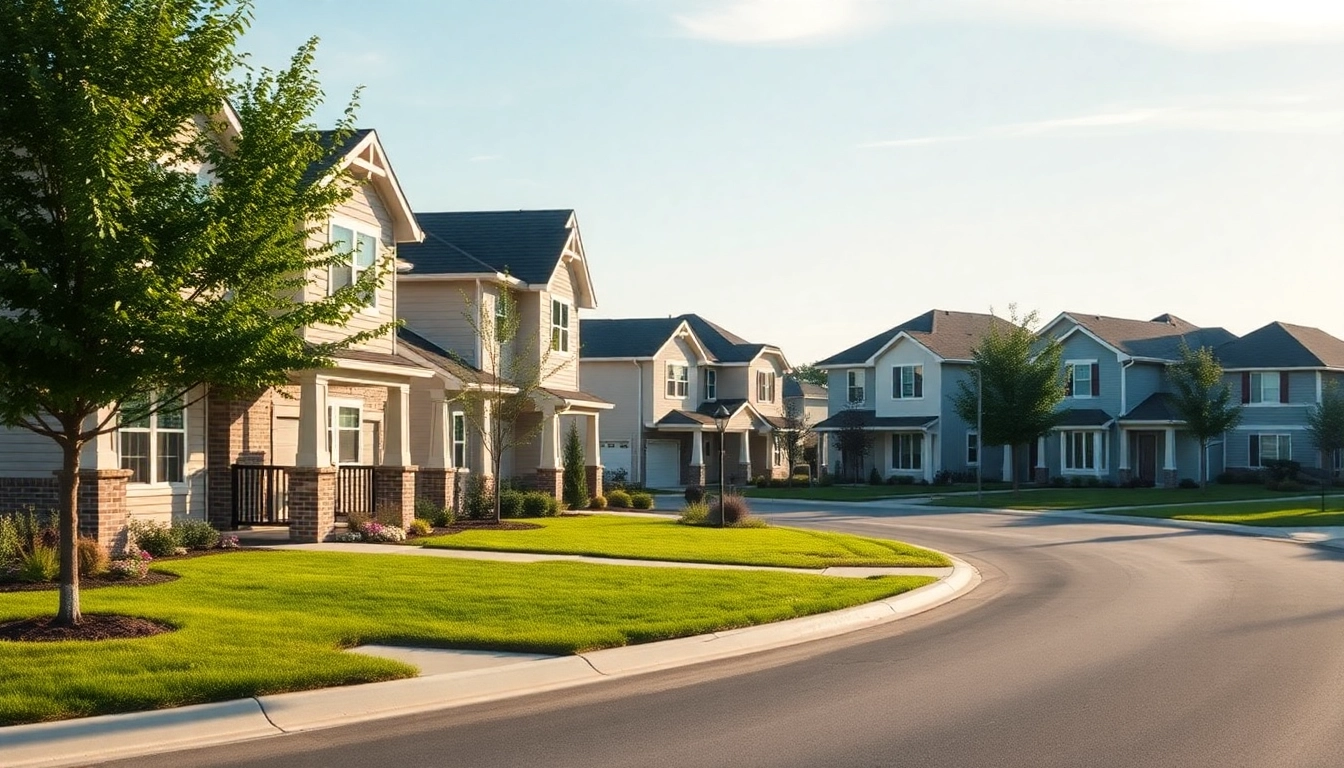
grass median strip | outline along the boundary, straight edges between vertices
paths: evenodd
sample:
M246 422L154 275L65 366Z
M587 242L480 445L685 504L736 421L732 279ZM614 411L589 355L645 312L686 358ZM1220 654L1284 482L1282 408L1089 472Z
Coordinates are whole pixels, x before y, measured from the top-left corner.
M946 567L952 564L937 552L896 541L785 527L722 529L681 525L667 518L641 518L595 515L530 520L542 526L531 530L474 530L425 540L425 546L457 549L579 555L600 557L803 568L850 567Z
M1271 527L1344 526L1344 500L1335 497L1327 499L1326 510L1322 513L1319 500L1301 499L1274 502L1252 501L1204 506L1157 506L1113 510L1110 514Z
M1215 485L1200 489L1144 488L1135 489L1121 488L1038 489L1016 493L1008 492L986 493L981 501L975 495L940 498L929 503L936 506L961 507L980 507L1027 510L1063 510L1189 504L1243 500L1248 501L1262 501L1271 506L1275 504L1284 507L1309 507L1311 503L1300 498L1310 492L1288 494L1250 485ZM1336 496L1333 501L1338 504L1342 497Z
M560 562L517 564L435 558L312 552L241 552L169 562L155 567L179 574L181 579L163 585L85 590L82 599L84 613L112 613L156 619L179 628L173 633L135 640L38 643L0 642L0 725L177 706L288 691L361 683L413 676L416 670L402 663L341 650L357 644L375 643L568 654L758 624L839 609L902 593L934 581L922 576L855 580L772 572L619 567ZM57 594L53 592L0 592L0 621L54 613Z

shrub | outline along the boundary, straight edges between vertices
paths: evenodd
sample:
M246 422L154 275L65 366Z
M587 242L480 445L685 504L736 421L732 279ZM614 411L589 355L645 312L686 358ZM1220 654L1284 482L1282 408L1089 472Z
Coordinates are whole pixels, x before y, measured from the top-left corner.
M1086 483L1087 487L1094 488L1100 487L1101 483L1101 479L1096 476L1090 476L1086 478Z
M461 504L462 512L468 519L479 520L493 517L494 507L493 497L487 493L485 480L479 475L473 474L467 478L465 491Z
M24 553L19 560L19 565L16 575L20 581L29 582L44 582L53 581L59 573L60 569L59 555L55 548L39 544L29 551Z
M1081 476L1076 475L1069 478L1069 486L1073 488L1080 488L1084 486L1086 480Z
M563 511L569 507L563 500L547 495L547 505L546 514L549 516L557 516Z
M705 494L703 487L699 485L693 484L686 487L684 493L685 500L688 505L701 503L704 500Z
M896 475L898 485L911 485L915 484L915 477L911 475Z
M800 473L791 475L790 480L790 485L797 487L804 487L808 486L811 480L810 476L808 474Z
M147 551L141 551L137 553L130 553L123 557L112 559L109 563L108 574L116 578L129 579L143 579L148 573L149 565L153 558Z
M12 516L0 516L0 569L4 568L10 564L16 562L22 554L23 548L17 524Z
M818 480L818 485L822 487L832 487L834 484L834 477L828 472L821 474Z
M1104 478L1100 481L1099 486L1103 488L1113 488L1117 487L1116 482L1108 478Z
M372 516L365 512L356 510L347 513L347 530L356 532L362 529L364 525L372 520Z
M1262 484L1268 479L1264 471L1246 467L1240 468L1229 468L1217 475L1215 479L1218 484Z
M525 512L525 493L517 490L510 489L500 491L500 514L501 518L515 518L524 516Z
M522 495L521 503L522 505L522 515L526 517L542 517L547 516L550 502L553 500L549 495L539 491L533 491Z
M414 518L426 520L435 527L445 527L451 524L452 510L444 507L427 498L417 497L414 502Z
M1061 476L1055 476L1050 479L1050 487L1059 488L1065 488L1069 486L1069 482L1068 478Z
M602 510L606 509L608 503L607 498L601 495L596 495L591 498L589 504L591 510Z
M732 494L722 496L710 506L709 519L711 524L718 525L720 520L724 520L724 525L733 526L746 519L750 514L750 510L745 498L739 495Z
M153 521L134 520L129 523L128 530L133 547L149 553L154 558L168 557L173 555L178 543L171 528L167 525Z
M640 492L631 495L631 505L634 509L643 510L648 510L653 508L654 500L651 494Z
M632 499L629 493L621 489L617 489L610 492L607 497L607 501L610 507L617 509L625 509L630 507Z
M219 542L220 534L209 522L198 520L175 521L172 525L173 535L178 545L193 550L204 550L214 548Z
M1266 460L1262 462L1269 481L1275 482L1290 481L1295 481L1301 468L1300 461L1282 460Z
M77 541L77 551L79 563L78 567L80 575L95 576L103 574L108 570L109 560L109 555L106 549L93 538L80 537Z
M408 527L407 532L409 535L420 536L425 536L432 533L433 527L432 523L428 520L421 518L415 518Z
M876 467L873 467L870 471L868 481L869 485L880 485L883 483L881 475Z
M688 503L680 512L678 523L686 525L703 525L707 523L710 515L710 506L702 501Z
M1194 489L1199 488L1199 483L1191 478L1182 478L1178 484L1178 488L1185 489Z
M935 473L933 484L937 486L951 485L953 482L953 473L949 470L943 469Z

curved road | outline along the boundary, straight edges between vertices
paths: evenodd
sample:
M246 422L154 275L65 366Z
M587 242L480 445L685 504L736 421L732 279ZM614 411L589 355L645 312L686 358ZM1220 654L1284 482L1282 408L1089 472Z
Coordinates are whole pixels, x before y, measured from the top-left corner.
M863 506L834 511L775 512L775 521L908 540L954 553L980 568L985 582L968 596L919 616L850 635L742 658L422 716L125 761L136 768L166 766L476 766L574 768L613 766L823 766L1018 767L1244 766L1258 768L1344 765L1344 553L1242 536L1143 526L924 508Z

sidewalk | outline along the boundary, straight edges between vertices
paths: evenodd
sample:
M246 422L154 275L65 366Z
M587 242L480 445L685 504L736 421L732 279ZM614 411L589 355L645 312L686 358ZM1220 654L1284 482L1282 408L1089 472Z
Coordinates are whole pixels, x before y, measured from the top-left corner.
M266 548L464 558L516 562L562 560L642 567L673 567L770 570L859 578L892 573L935 576L939 581L901 595L838 611L739 629L561 657L536 655L369 646L351 650L393 657L421 667L421 677L377 683L264 696L179 708L0 728L0 763L6 768L53 768L203 747L464 706L738 656L825 638L891 622L940 606L974 589L982 580L976 568L952 556L952 568L830 568L822 570L775 568L461 550L437 550L369 544L277 544Z

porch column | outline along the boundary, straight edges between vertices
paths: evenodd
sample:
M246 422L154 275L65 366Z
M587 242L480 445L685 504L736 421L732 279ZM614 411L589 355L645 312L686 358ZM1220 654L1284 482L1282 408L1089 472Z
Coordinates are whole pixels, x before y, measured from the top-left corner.
M751 429L746 429L741 434L741 441L739 455L739 466L738 473L742 483L749 482L753 475L753 471L751 459L750 445Z
M1094 474L1101 476L1103 467L1104 456L1103 447L1103 434L1100 430L1092 433L1093 448L1094 456Z
M1002 473L1002 480L1006 482L1011 482L1013 478L1012 453L1012 445L1005 445L1003 448Z
M1165 436L1163 478L1163 487L1177 487L1178 481L1176 461L1176 431L1174 427L1168 427L1164 430Z
M299 429L297 452L297 466L310 468L317 467L328 467L332 465L328 443L328 428L327 403L328 384L325 378L309 373L303 376L300 382L300 406Z
M451 508L455 506L456 471L453 467L451 421L446 393L441 386L430 392L430 403L429 444L424 465L418 467L415 483L415 495L438 507Z
M109 550L116 551L125 547L128 512L126 498L127 485L132 472L121 469L117 431L111 431L97 436L87 443L80 454L78 476L80 485L76 504L79 535L95 539ZM100 408L85 421L84 428L93 430L113 413L111 408ZM58 470L52 473L59 478L63 471Z
M829 457L829 433L825 432L819 432L817 444L818 451L817 456L818 472L818 476L828 474L830 466Z
M1045 436L1039 436L1037 439L1037 457L1033 473L1033 480L1037 485L1044 486L1049 483L1049 472L1046 460L1047 448L1047 441Z
M409 385L388 385L384 415L384 444L382 462L374 471L376 511L381 521L406 528L414 518L416 468L410 465L409 430Z
M333 533L335 525L335 501L337 468L333 467L328 447L327 382L325 378L310 372L300 378L300 412L297 454L297 466L287 469L288 483L288 503L290 522L290 541L298 543L312 543L324 541Z
M584 450L586 463L585 468L586 482L590 496L603 495L603 485L604 475L600 451L600 414L594 411L587 419Z
M1122 484L1128 484L1133 479L1133 475L1130 465L1130 454L1129 431L1123 427L1120 427L1120 451L1118 475L1119 482Z
M705 432L701 429L696 429L690 433L691 445L691 451L689 460L686 465L681 468L681 481L684 486L703 486L706 480L706 469L704 459L704 448Z
M545 406L542 413L540 441L540 457L537 472L537 485L539 489L560 498L563 492L563 469L559 461L558 440L559 436L558 415L554 406Z
M932 482L934 470L932 459L931 445L932 437L931 433L925 432L921 441L921 464L923 477L927 482Z
M388 385L387 390L387 399L384 412L384 452L381 464L387 466L404 466L410 464L409 425L409 387L405 385Z

